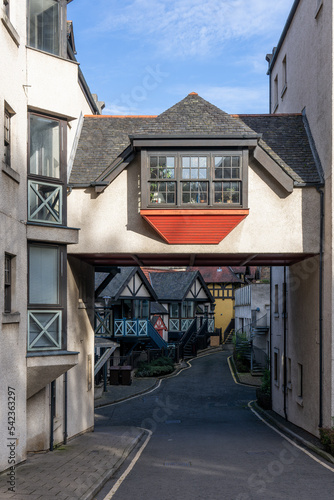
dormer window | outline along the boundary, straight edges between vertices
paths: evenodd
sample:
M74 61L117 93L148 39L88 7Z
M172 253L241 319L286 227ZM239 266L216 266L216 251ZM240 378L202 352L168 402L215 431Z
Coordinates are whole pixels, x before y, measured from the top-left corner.
M208 153L200 155L188 152L181 152L165 154L160 153L147 153L148 185L148 193L146 197L146 204L150 207L165 206L169 208L178 207L186 208L205 207L220 208L224 206L227 208L240 207L243 202L242 190L243 186L243 151L227 152Z

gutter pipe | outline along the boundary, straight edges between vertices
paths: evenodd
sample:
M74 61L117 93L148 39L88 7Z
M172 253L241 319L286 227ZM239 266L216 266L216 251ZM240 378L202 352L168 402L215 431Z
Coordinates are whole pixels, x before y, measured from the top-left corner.
M320 245L319 268L319 427L321 428L323 425L323 268L324 238L324 194L323 189L317 188L320 195Z
M53 451L54 447L54 424L55 404L55 381L52 381L50 385L50 436L50 451Z
M283 295L284 311L284 324L283 328L284 332L284 373L283 377L284 377L283 383L284 389L284 416L286 421L288 420L287 409L287 281L287 277L286 266L284 266L284 284L283 291L284 297Z
M67 433L68 427L68 401L68 391L67 376L67 372L65 372L64 377L64 444L67 444L67 440L68 432Z

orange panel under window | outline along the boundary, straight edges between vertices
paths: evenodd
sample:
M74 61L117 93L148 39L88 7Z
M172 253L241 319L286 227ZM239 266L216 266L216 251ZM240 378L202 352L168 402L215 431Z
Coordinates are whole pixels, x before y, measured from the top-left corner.
M249 214L249 210L240 209L226 210L156 210L140 210L142 216L167 243L172 244L217 244L223 239Z

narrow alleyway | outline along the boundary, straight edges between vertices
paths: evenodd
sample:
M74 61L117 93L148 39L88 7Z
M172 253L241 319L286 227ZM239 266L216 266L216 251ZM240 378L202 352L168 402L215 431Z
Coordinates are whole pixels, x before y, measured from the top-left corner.
M173 378L165 380L158 389L151 393L126 402L110 406L96 411L96 424L100 429L121 425L143 427L152 431L152 437L135 466L112 497L116 500L127 498L170 500L179 499L241 500L258 499L283 499L324 500L332 498L333 473L293 446L259 420L248 407L248 402L255 398L255 389L235 384L228 368L226 351L193 360L193 366ZM97 500L105 498L114 483L109 483L99 495Z

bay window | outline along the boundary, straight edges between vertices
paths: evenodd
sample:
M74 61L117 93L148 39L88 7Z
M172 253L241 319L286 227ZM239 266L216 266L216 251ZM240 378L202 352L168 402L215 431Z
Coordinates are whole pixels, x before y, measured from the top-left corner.
M66 272L64 268L66 264L66 254L65 247L59 246L34 244L30 244L28 262L29 266L28 297L29 304L28 309L28 351L43 350L58 350L63 348L63 341L65 313L64 307L66 294Z
M63 0L29 0L28 17L28 46L56 55L62 55L62 39L64 36L61 29L62 24L61 19L67 3Z
M167 208L179 207L188 208L202 208L206 207L217 208L231 208L243 206L243 193L245 178L244 171L247 167L247 153L241 150L202 154L194 153L147 153L148 163L148 176L144 173L143 178L148 180L148 196L143 197L144 204L150 207L165 206Z
M28 192L28 220L32 222L40 222L51 224L65 224L64 201L64 196L63 194L66 182L65 172L66 158L66 124L64 121L48 117L30 113L29 120L29 130L30 134L29 145Z

